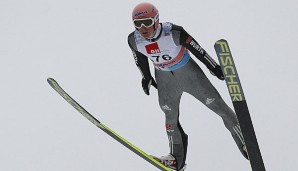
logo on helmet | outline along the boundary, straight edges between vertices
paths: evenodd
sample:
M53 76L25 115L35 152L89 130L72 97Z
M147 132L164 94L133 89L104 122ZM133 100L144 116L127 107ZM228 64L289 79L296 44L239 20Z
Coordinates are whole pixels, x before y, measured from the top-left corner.
M149 12L145 11L141 11L143 12L139 12L134 15L134 17L137 17L143 14L147 14Z
M152 11L153 13L155 9L153 5L152 7Z

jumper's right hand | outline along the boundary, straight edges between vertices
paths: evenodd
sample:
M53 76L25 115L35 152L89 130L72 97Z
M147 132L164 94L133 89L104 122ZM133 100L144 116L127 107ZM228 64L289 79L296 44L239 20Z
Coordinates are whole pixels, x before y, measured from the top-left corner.
M142 87L146 95L147 95L151 94L149 93L150 87L151 85L155 87L156 89L157 87L157 85L153 77L149 78L151 79L142 79Z

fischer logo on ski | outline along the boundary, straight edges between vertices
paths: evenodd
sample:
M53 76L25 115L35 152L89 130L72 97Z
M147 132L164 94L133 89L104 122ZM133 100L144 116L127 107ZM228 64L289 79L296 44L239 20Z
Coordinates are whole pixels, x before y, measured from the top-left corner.
M221 52L218 53L219 58L222 69L225 76L226 81L230 95L231 95L232 101L240 101L245 100L245 98L241 87L239 78L233 61L227 42L223 41L219 41L215 43L217 44L216 45L220 47Z
M249 160L251 165L252 171L265 171L265 167L263 161L259 147L255 133L250 115L244 94L238 74L236 68L229 46L227 40L221 39L216 42L214 46L221 66L223 72L225 77L225 79L237 117L242 133L245 143L248 154Z

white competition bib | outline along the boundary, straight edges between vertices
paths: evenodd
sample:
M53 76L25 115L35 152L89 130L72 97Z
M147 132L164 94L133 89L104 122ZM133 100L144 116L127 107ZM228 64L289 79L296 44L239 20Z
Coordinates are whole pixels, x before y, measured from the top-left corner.
M169 29L169 23L165 23L166 26L162 28L160 35L161 33L161 35L157 41L153 42L151 42L141 36L138 31L135 32L136 40L137 50L148 57L154 64L155 67L162 70L169 71L182 67L184 64L188 62L189 56L189 55L185 47L181 46L182 45L177 46L174 41L172 36L172 32Z

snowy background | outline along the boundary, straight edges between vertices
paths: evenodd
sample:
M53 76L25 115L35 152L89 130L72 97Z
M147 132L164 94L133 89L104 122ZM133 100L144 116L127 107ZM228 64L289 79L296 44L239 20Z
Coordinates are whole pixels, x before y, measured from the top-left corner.
M49 77L55 78L66 91L92 114L106 125L148 153L158 156L168 154L168 142L164 126L164 115L158 105L156 89L151 89L151 96L145 96L141 87L141 76L135 64L130 50L127 44L127 35L134 30L131 20L131 11L140 1L62 0L0 0L0 102L1 106L0 123L0 171L115 171L123 170L138 171L153 171L157 169L115 141L84 118L52 89L45 80ZM298 170L298 138L297 87L298 79L296 67L298 60L297 54L298 44L298 2L294 0L255 0L247 1L225 0L152 1L159 9L161 22L169 21L182 26L190 33L213 58L217 60L213 46L215 41L222 38L228 39L250 110L251 115L267 171L291 171ZM251 171L250 165L241 155L228 131L224 127L222 120L190 95L184 94L181 100L181 122L184 129L189 134L188 171L211 171ZM228 104L232 106L225 83L212 76L201 62L197 61Z

